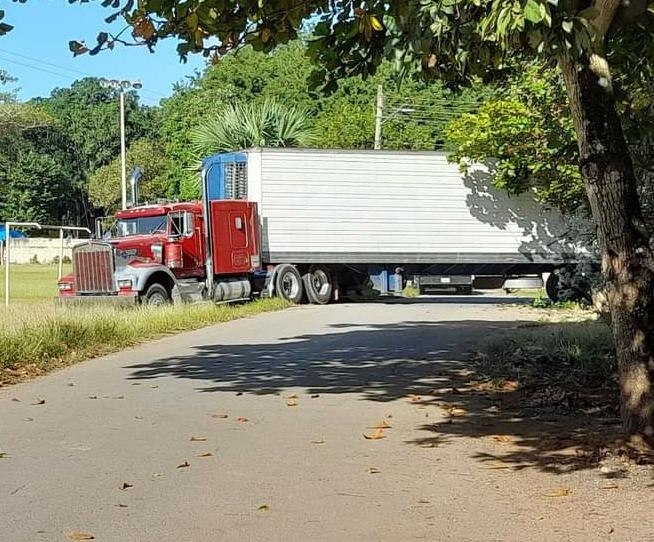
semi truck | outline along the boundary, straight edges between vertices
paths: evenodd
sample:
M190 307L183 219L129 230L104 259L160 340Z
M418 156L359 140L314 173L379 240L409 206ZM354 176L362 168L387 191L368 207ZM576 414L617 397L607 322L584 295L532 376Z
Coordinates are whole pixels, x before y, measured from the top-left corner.
M507 288L546 284L549 293L556 295L555 269L574 263L580 248L569 239L565 218L535 201L533 195L510 196L491 187L489 170L480 166L470 168L465 174L441 152L292 149L261 149L212 155L202 162L202 201L136 204L115 214L115 225L73 249L73 272L58 281L59 295L61 299L93 301L101 299L152 304L209 299L218 302L242 301L257 296L279 296L291 301L324 304L352 295L400 293L409 281L422 292L445 289L469 293L476 284Z

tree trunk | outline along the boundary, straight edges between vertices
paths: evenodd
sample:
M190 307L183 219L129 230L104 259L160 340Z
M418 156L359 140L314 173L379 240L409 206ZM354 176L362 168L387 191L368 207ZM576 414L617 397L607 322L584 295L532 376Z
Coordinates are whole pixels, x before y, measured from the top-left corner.
M617 357L621 398L621 412L624 428L629 435L652 446L654 442L654 260L650 244L650 236L643 220L632 163L616 109L607 64L595 58L593 63L567 60L560 61L577 133L580 153L580 167L593 215L598 228L598 238L602 254L602 266L608 289L608 298Z

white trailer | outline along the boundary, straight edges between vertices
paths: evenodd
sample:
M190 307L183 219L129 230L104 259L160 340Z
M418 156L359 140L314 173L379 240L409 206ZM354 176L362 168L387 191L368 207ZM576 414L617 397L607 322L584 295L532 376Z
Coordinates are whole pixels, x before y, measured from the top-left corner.
M305 288L317 269L344 289L371 285L383 293L400 290L406 280L413 280L420 288L447 287L469 291L475 278L494 277L504 280L527 276L536 278L574 260L578 249L568 239L569 228L561 214L547 209L530 194L514 197L492 188L487 170L478 166L465 175L442 152L321 150L315 149L255 149L236 153L219 154L204 161L209 199L244 198L259 204L261 255L264 266L287 264L296 268L305 279Z

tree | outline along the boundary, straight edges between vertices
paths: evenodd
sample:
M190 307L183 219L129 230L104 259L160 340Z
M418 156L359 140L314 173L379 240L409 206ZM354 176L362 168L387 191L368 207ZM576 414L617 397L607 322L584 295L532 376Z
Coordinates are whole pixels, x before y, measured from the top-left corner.
M0 105L0 221L13 220L28 220L52 223L78 223L85 214L85 197L81 189L80 166L74 142L56 127L52 118L40 108L31 104L5 103Z
M55 89L49 98L41 98L34 101L50 114L56 122L71 138L77 145L84 159L86 175L101 166L107 164L120 152L119 99L116 90L103 87L99 79L86 78L75 82L70 87ZM151 109L139 105L136 93L128 92L125 101L126 137L129 142L144 137L150 137L158 130L156 114Z
M143 0L139 2L117 0L112 3L132 26L134 38L150 48L169 36L181 39L178 50L183 57L192 51L219 55L246 42L266 51L297 36L306 20L319 17L309 51L320 67L313 82L333 90L337 77L373 74L384 58L392 58L402 74L420 73L462 85L477 76L486 79L501 76L508 58L544 58L558 66L564 81L577 136L581 174L598 230L605 276L607 280L620 379L622 414L625 430L644 441L654 445L654 259L637 192L634 169L616 106L616 88L632 96L652 70L654 21L646 0L529 0L373 0L362 5L358 0L335 2L323 0L265 2L260 0ZM122 38L101 33L92 53L113 45ZM89 50L83 43L73 42L69 46L76 55ZM611 69L617 70L618 77L614 81Z
M450 123L445 130L447 145L452 152L449 159L459 162L465 171L472 162L493 164L492 185L511 194L519 194L533 187L539 200L551 206L567 211L573 211L588 205L578 165L578 151L575 139L575 133L560 75L555 68L541 62L533 62L522 66L497 91L494 96L483 103L477 112L464 114Z
M126 154L127 172L129 177L134 168L139 167L143 173L139 183L140 201L150 201L165 197L168 189L165 173L168 164L162 144L146 139L140 139L130 145ZM110 215L121 207L121 159L117 156L108 164L97 169L90 177L88 185L89 198L93 205Z

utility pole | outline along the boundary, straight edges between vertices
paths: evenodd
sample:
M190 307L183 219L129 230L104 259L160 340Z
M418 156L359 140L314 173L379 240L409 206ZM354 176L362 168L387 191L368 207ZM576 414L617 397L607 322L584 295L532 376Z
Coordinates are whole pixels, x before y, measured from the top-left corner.
M374 150L380 150L381 148L382 127L383 117L384 98L383 95L383 85L379 84L377 90L376 110L375 119L375 127Z
M121 190L122 208L123 210L127 208L127 194L126 171L126 152L125 129L125 107L124 88L121 88L119 93L120 101L120 122L121 156Z

